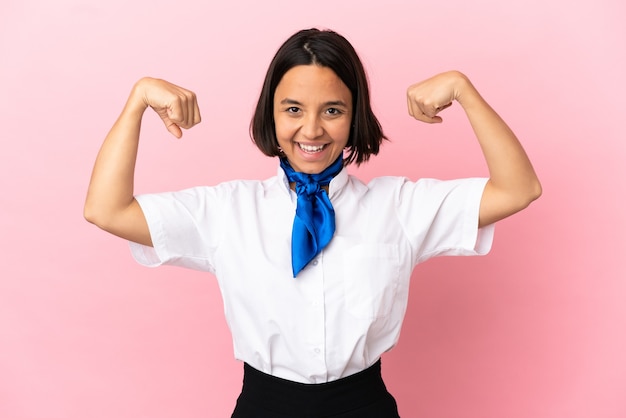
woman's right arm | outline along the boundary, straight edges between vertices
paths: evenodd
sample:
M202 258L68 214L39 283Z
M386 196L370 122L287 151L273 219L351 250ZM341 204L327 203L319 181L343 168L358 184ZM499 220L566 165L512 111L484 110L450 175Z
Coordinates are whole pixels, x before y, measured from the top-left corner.
M178 138L182 137L181 128L188 129L200 122L201 119L195 93L162 80L147 78L143 78L135 84L121 114L106 137L97 156L87 194L84 210L85 219L106 231L125 239L146 245L153 246L146 220L140 207L134 196L134 173L138 147L142 117L146 109L150 107L160 116L169 132Z

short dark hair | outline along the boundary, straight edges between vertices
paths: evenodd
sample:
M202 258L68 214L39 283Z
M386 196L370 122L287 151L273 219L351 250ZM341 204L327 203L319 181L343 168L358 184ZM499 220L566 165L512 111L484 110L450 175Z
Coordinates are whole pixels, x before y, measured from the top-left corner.
M348 154L344 158L344 165L354 162L358 165L368 160L371 155L376 155L385 137L380 124L371 108L368 81L363 65L356 52L347 39L333 31L314 29L300 30L290 37L278 50L269 66L250 127L251 139L266 156L279 156L280 152L276 136L273 116L274 96L277 86L286 72L297 65L318 65L332 69L351 92L353 104L353 114L350 134L347 146Z

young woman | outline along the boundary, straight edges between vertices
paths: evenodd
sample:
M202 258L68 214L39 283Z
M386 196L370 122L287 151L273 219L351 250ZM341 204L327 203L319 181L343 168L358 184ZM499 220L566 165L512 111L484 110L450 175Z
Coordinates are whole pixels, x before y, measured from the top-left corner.
M251 125L252 138L263 154L278 158L277 175L264 181L238 181L168 193L133 196L133 178L142 117L148 106L158 113L170 132L178 137L201 120L194 93L165 81L148 78L137 81L121 114L104 141L95 164L85 206L85 219L131 242L134 258L146 265L170 264L212 272L219 282L236 357L244 362L244 385L232 417L398 417L397 406L381 379L380 356L397 342L407 302L410 275L414 267L432 256L485 254L491 247L494 223L528 206L541 192L541 186L519 141L463 74L452 70L408 87L408 113L420 122L441 123L438 113L456 101L463 108L473 128L489 168L489 179L475 178L446 181L423 179L415 182L399 177L382 177L365 184L347 173L346 165L365 162L379 151L384 134L370 107L368 85L362 63L347 40L335 32L312 29L297 32L281 46L270 65Z

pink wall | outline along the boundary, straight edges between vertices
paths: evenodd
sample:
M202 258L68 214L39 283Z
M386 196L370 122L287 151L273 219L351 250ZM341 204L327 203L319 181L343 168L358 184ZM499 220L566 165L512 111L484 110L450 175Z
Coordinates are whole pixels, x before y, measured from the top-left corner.
M621 0L533 0L511 3L498 0L429 2L405 1L226 2L139 0L1 0L0 19L0 416L10 418L228 417L240 387L241 365L235 361L214 277L174 268L146 269L133 263L124 242L102 233L82 219L82 205L92 163L101 140L119 112L132 83L144 74L166 78L197 91L205 121L179 141L171 140L153 116L146 120L138 170L138 192L160 191L240 177L259 178L273 174L275 162L260 155L248 140L247 124L267 65L277 46L296 29L313 26L333 28L345 34L362 55L372 80L374 104L392 142L385 145L381 155L357 173L364 178L382 174L446 177L485 175L485 168L467 124L456 107L448 111L444 126L424 126L406 116L404 92L408 85L444 69L464 70L521 137L544 184L544 196L526 211L499 224L493 253L483 258L437 259L418 268L413 279L410 306L399 346L384 358L384 372L404 417L619 418L626 416L626 303L624 169L626 132L624 125L626 10Z

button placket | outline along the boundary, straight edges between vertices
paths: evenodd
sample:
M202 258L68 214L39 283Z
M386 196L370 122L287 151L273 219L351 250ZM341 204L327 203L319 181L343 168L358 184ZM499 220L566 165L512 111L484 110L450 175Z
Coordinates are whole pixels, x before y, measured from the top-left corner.
M324 279L322 266L323 264L321 254L310 262L311 270L315 277L315 282L310 295L310 305L312 320L315 325L310 328L311 344L310 348L312 356L316 358L316 361L320 361L324 369L326 368L325 361L325 346L326 342L325 327L324 294Z

